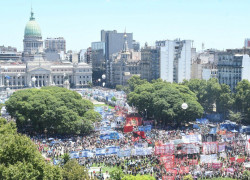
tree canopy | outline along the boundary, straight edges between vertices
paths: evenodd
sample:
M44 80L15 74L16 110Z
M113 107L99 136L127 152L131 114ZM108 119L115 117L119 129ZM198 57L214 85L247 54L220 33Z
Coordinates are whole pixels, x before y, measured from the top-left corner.
M171 123L180 124L181 122L185 123L196 119L201 117L203 113L203 109L197 100L196 94L190 91L188 87L183 85L173 84L161 80L157 80L150 83L148 82L136 81L140 83L137 85L133 84L135 90L128 94L128 101L130 105L137 107L138 111L142 114L148 113L147 114L148 117L153 117L159 122L164 123L162 124ZM185 110L180 106L184 103L188 103L188 108Z
M29 179L34 180L62 180L62 171L60 167L47 164L35 145L29 138L24 135L19 134L16 132L16 128L14 123L7 123L4 119L0 118L0 145L1 143L0 150L0 179L13 180L25 180Z
M42 133L46 128L49 133L70 134L74 134L85 133L89 132L92 128L92 122L100 120L100 114L92 110L94 109L93 105L90 101L82 99L82 97L76 92L68 90L64 88L56 87L44 87L40 89L31 89L21 90L14 93L6 103L6 108L12 117L15 117L18 129L28 126L34 130Z

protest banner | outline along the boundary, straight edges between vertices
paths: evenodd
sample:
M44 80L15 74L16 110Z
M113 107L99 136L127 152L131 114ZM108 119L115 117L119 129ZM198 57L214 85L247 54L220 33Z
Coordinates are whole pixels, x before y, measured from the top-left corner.
M155 155L170 155L174 154L174 152L175 148L173 144L167 144L165 145L161 145L155 146Z
M193 135L188 135L182 136L182 139L184 143L201 143L201 141L202 139L200 134L191 134Z
M79 158L79 152L70 152L70 157L71 159L75 158Z
M107 154L106 153L106 148L96 148L96 156L99 156Z
M94 155L94 153L89 150L84 150L79 152L79 157L93 157Z
M222 143L218 144L218 152L224 152L225 150L226 143Z
M139 116L129 115L126 117L126 121L125 126L138 126L142 125L142 117Z
M170 168L166 168L166 171L172 174L176 175L177 174L177 170L175 169Z
M173 155L163 155L165 156L161 156L159 159L161 164L164 164L168 162L174 162L175 160L175 156Z
M239 158L235 161L238 163L243 163L245 160L245 158Z
M228 174L234 174L234 168L227 168L226 171Z
M151 155L152 153L152 147L147 147L149 148L135 148L134 151L133 155L140 156Z
M181 143L182 149L182 154L193 154L201 152L200 151L199 145L198 145L194 143L183 143L182 145Z
M133 131L133 126L124 126L124 133L131 132Z
M148 147L148 143L144 142L146 143L136 143L133 145L137 148L144 148Z
M220 169L223 165L223 163L212 163L212 168L215 169Z
M119 151L120 147L116 146L112 146L110 147L106 147L105 154L106 155L117 154Z
M163 177L162 175L162 180L175 180L175 177L174 176L170 176L164 175Z
M116 154L120 157L127 157L131 156L131 149L127 149L123 150L119 149L121 150Z
M189 172L189 167L188 166L184 167L186 166L181 166L180 169L180 174L190 173Z
M148 125L144 126L139 126L138 129L139 131L150 132L152 128L152 126L151 125Z
M202 147L203 151L203 154L213 154L218 153L218 143L216 142L203 142L202 146L203 148Z
M217 154L213 154L209 155L200 155L200 163L216 163L217 161Z

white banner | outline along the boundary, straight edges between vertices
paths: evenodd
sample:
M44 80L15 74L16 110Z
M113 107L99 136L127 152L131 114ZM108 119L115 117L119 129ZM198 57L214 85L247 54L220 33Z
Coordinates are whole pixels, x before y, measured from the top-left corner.
M218 162L217 158L217 154L214 154L210 155L201 155L200 158L200 163L217 163Z
M182 141L183 139L184 143L201 143L202 141L201 135L199 134L197 135L188 135L182 136Z

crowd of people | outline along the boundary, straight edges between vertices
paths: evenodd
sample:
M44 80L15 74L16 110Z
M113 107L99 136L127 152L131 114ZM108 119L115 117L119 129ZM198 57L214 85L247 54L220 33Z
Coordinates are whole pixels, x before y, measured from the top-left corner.
M138 133L141 128L146 126L143 121L128 132L124 132L124 127L118 126L111 126L111 124L118 124L116 120L122 121L122 126L126 126L128 120L124 108L107 109L102 107L98 107L97 111L101 113L103 121L98 124L91 134L79 136L56 136L34 135L30 138L37 144L39 150L47 160L52 162L56 165L62 163L62 156L67 153L72 158L76 158L80 164L87 168L96 167L100 167L101 173L107 173L102 171L102 167L120 167L124 174L130 174L134 175L141 174L145 174L153 176L158 180L172 179L181 180L185 175L190 175L195 179L201 178L224 177L229 177L237 179L243 179L245 171L250 169L250 136L240 131L240 126L232 122L222 123L212 123L208 121L199 121L186 127L155 127L154 124L147 125L149 129L145 130L142 135ZM117 136L112 137L109 133L116 133Z

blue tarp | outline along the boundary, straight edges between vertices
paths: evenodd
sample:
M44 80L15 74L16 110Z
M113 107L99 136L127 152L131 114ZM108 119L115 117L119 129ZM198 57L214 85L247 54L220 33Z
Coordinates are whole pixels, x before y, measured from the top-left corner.
M235 124L221 124L220 127L220 129L227 129L225 130L230 131L234 130L239 131L239 125Z
M196 129L200 129L199 125L195 124L193 124L193 128Z
M200 118L202 119L196 119L196 123L202 124L206 124L209 123L208 119L204 118Z

